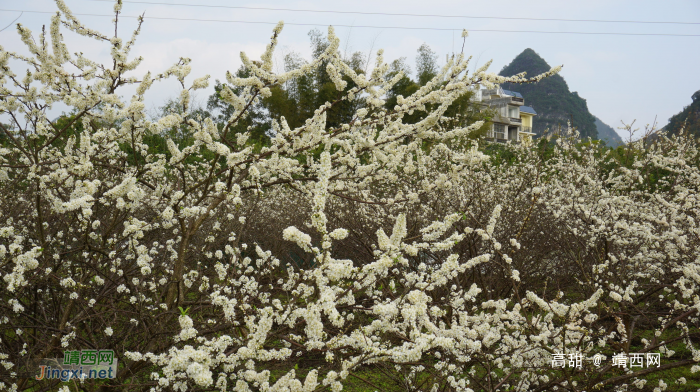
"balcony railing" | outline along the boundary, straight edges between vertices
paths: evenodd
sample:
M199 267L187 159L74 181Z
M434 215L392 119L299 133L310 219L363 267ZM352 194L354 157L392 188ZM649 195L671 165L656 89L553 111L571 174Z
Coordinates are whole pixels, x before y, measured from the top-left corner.
M499 123L507 126L508 125L521 125L522 123L522 119L508 116L505 116L499 113L496 113L492 120L495 123Z
M525 126L521 127L521 128L520 132L529 133L533 133L532 127Z
M507 107L508 105L511 101L511 97L502 97L500 98L486 98L484 99L484 103L490 107L494 108L498 108Z
M482 90L482 95L485 97L489 97L492 95L499 95L503 93L502 89L500 88L496 88L494 89L488 89Z
M524 98L510 95L506 95L503 89L499 87L499 88L481 90L479 96L478 100L489 101L499 100L503 100L509 103L514 103L520 105L524 104ZM499 98L490 98L495 95Z

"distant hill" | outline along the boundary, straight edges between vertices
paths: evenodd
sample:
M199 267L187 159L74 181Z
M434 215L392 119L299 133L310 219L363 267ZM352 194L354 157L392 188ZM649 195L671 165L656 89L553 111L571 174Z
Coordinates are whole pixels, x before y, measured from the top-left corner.
M575 92L571 92L565 80L558 74L535 83L529 84L512 84L508 83L501 85L505 89L520 92L525 100L525 104L534 108L538 114L534 120L533 132L540 135L548 128L553 131L560 128L564 129L573 116L573 126L577 128L582 138L589 137L598 139L598 129L595 123L595 117L589 112L586 101ZM528 76L535 76L547 71L551 68L534 50L528 48L521 53L508 65L501 70L500 75L511 76L525 71Z
M663 128L671 134L678 134L685 123L685 131L697 137L700 137L700 90L692 95L692 103L684 108L681 112L671 117L668 124Z
M611 127L603 122L598 118L594 116L599 139L605 142L607 146L615 148L625 144L619 134Z

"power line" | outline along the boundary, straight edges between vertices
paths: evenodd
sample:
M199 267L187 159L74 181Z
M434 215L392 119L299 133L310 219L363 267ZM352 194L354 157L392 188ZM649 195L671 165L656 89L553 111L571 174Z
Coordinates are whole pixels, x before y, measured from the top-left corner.
M465 15L418 14L406 13L364 12L362 11L340 11L324 10L302 9L259 7L194 4L147 1L136 1L124 0L123 3L176 6L213 8L236 9L278 11L293 12L323 13L342 14L371 15L392 16L429 17L448 18L487 19L510 20L545 21L582 22L613 23L648 24L669 24L692 25L700 25L700 22L662 21L613 20L587 19L538 18L516 17L477 16ZM114 2L114 0L88 0L96 2Z
M700 37L700 34L651 33L629 33L605 32L555 31L525 30L474 29L468 29L469 32L489 32L512 33L564 34L573 35L605 35L628 36L656 36L679 37ZM257 24L276 25L277 22L254 21L234 20L209 19L187 18L160 17L148 16L144 19L163 20L187 21L252 24ZM446 28L420 27L396 26L358 25L353 25L334 24L333 27L365 28L384 29L419 30L446 31L462 31L462 29ZM46 11L39 11L0 9L0 11L11 12L21 12L34 13L53 14L56 12ZM298 26L327 27L327 24L302 23L285 23L285 25ZM81 16L114 17L114 15L83 13L74 13L72 15ZM139 18L140 16L123 15L119 14L121 18Z
M15 22L23 15L23 12L9 24L4 28L0 30L0 32L1 32L7 29L8 28Z

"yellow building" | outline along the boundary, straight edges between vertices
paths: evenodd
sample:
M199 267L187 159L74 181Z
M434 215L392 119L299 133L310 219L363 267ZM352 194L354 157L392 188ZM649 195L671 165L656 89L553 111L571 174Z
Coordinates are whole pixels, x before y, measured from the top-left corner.
M535 134L533 131L533 123L534 117L537 113L532 107L526 106L521 106L520 109L521 126L519 132L519 138L521 142L531 142Z
M478 91L475 99L496 112L492 120L493 125L487 134L487 140L503 143L510 141L529 143L535 134L532 130L534 117L537 113L533 108L524 105L524 99L520 93L507 90L498 87L493 89L483 89Z

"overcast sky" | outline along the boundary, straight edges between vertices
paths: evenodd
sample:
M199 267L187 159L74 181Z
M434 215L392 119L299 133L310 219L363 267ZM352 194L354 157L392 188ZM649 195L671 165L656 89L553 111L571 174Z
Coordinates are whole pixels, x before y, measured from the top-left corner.
M464 50L467 55L473 55L473 66L494 60L490 70L497 73L525 48L532 48L552 66L564 65L562 73L570 88L585 99L591 112L613 127L636 119L640 126L657 120L664 127L669 118L691 102L691 95L700 88L700 0L641 1L637 0L591 0L575 2L541 0L457 1L453 0L401 1L354 0L342 1L145 0L124 3L123 16L145 13L147 19L134 52L145 59L139 73L164 71L180 57L191 57L194 78L208 73L215 79L223 79L226 70L235 71L240 65L239 53L244 50L250 57L257 58L267 45L273 24L282 19L286 25L281 37L277 60L292 50L310 58L308 31L316 24L325 33L327 25L334 25L343 51L369 53L383 47L387 61L404 56L413 67L417 48L424 42L439 54L439 62L444 64L445 56L462 49L461 28L470 31ZM56 11L53 0L0 0L0 29L10 24L21 13L7 10L25 10L18 21L36 32L50 23L50 14L35 11ZM70 52L80 51L103 61L108 58L108 49L84 38L65 34ZM113 6L112 2L85 0L64 0L75 14L109 15ZM26 53L14 26L0 32L0 43L5 49ZM153 107L178 94L177 85L170 83L158 87L148 98ZM78 16L89 27L113 33L110 16ZM565 19L664 22L682 22L686 24L552 21L513 19L509 18ZM568 34L562 32L662 34L681 34L697 36L671 36ZM126 40L135 26L135 19L124 18L119 32ZM477 30L544 31L557 33L501 32ZM292 10L343 11L339 13L296 12ZM203 6L275 8L279 10L213 7ZM206 21L155 19L148 17L190 19L202 19ZM349 12L422 15L370 15ZM398 29L390 27L429 28L433 29ZM229 21L264 22L260 23L234 23ZM203 103L208 91L198 97ZM175 6L174 3L201 6Z

